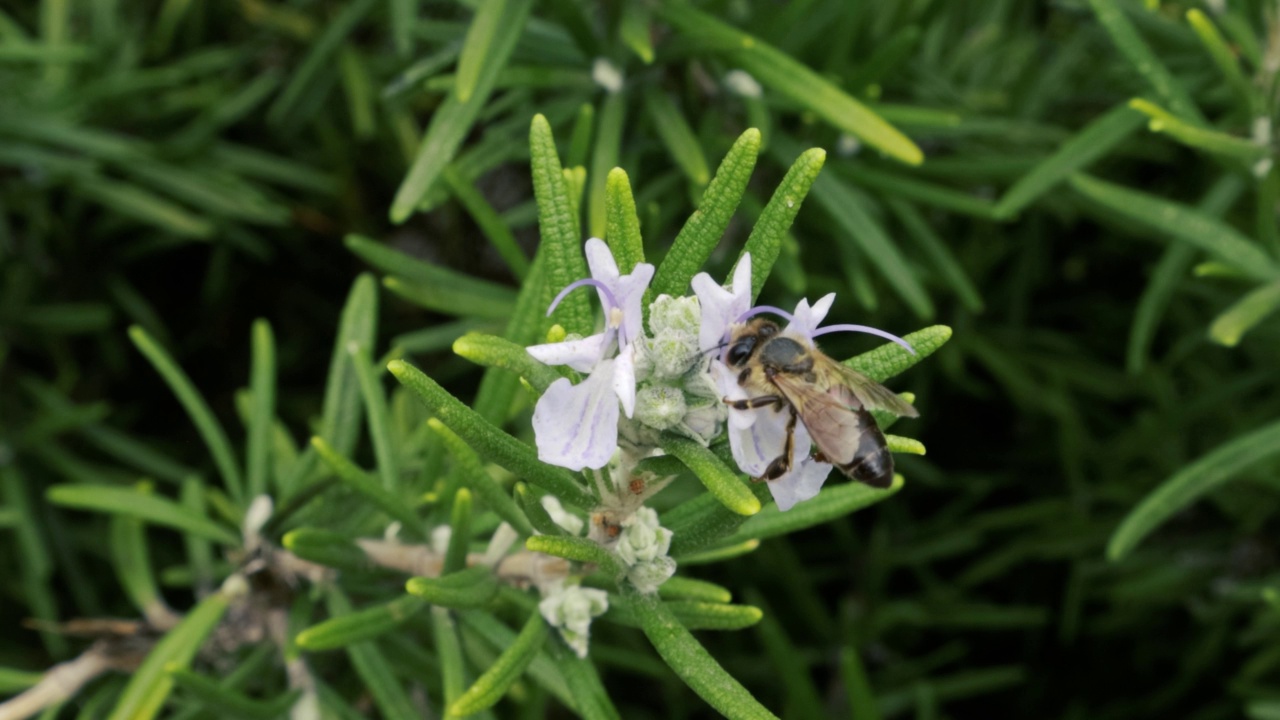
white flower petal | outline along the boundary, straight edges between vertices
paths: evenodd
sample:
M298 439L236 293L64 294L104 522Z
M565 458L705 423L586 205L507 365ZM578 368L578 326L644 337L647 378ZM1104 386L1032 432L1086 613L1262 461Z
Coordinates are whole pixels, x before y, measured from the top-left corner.
M712 360L710 364L710 373L721 402L746 399L748 395L738 382L736 374L724 363L718 360ZM728 411L729 425L731 429L743 430L750 427L755 421L758 410L736 410L726 404Z
M731 409L728 430L732 454L736 463L742 471L753 477L759 477L764 474L771 462L781 455L785 447L786 426L788 414L770 407L741 411ZM752 415L750 425L742 427L735 422L735 415L740 416L748 414Z
M644 293L653 277L655 272L654 266L647 263L638 263L630 274L621 277L612 289L622 311L622 323L620 329L621 345L628 345L640 337L643 332L642 302Z
M551 384L536 405L533 420L534 432L540 460L576 471L586 468L598 469L608 464L618 446L617 432L619 405L614 389L614 360L604 360L587 379L575 386L562 378Z
M744 254L735 270L730 290L718 285L707 273L700 273L694 277L691 284L700 302L701 322L699 333L699 346L702 351L710 350L723 343L730 326L750 308L751 274L750 254Z
M578 372L591 372L601 360L607 351L615 333L608 331L577 340L531 346L526 349L534 358L548 365L567 365Z
M793 472L769 483L769 488L780 511L787 511L798 503L809 499L817 495L833 467L829 464L806 459Z
M603 240L594 237L587 240L584 248L584 252L590 272L592 278L608 285L612 291L620 276L618 267L607 245Z
M828 293L811 306L806 298L801 300L796 306L792 321L787 326L783 332L797 333L811 339L813 334L826 316L835 298L835 293Z
M629 345L617 357L613 366L613 390L621 404L626 417L630 418L633 416L636 398L635 357L637 345Z

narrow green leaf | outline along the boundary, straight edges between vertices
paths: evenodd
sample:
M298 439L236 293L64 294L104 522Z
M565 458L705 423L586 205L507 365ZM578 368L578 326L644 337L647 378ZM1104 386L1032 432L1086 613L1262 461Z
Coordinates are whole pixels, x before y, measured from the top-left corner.
M790 640L775 613L767 612L756 627L757 634L776 673L774 677L781 682L784 692L786 709L789 716L808 717L820 717L827 715L818 691L813 682L808 664L801 659L801 654ZM763 599L758 590L752 588L749 595L750 601L763 604Z
M750 516L760 512L762 505L738 475L709 450L693 440L665 432L660 439L660 445L665 452L677 458L693 472L712 495L728 509L740 515Z
M1209 328L1209 336L1217 342L1229 347L1234 347L1245 333L1280 308L1280 280L1259 287L1248 293L1216 318Z
M281 541L284 547L302 559L342 570L357 571L368 571L372 566L368 558L352 538L340 533L314 528L298 528L284 535Z
M338 50L344 40L376 4L375 0L355 0L344 5L332 21L325 24L322 32L311 44L306 55L298 66L287 85L268 112L267 117L273 125L284 126L294 119L292 115L318 75Z
M0 668L0 694L16 694L33 686L41 680L43 672L25 671L8 668Z
M170 500L133 489L102 486L57 485L49 488L45 497L52 503L66 507L126 516L189 533L231 546L237 546L242 542L237 533L205 517L197 515Z
M458 101L466 103L476 90L485 61L493 50L502 19L509 11L508 6L512 0L487 0L479 4L467 30L458 62L455 89Z
M652 64L654 57L650 25L650 10L644 3L624 3L621 9L618 31L619 37L625 45L635 53L638 58L647 65Z
M1253 113L1257 113L1258 96L1242 70L1235 53L1209 17L1199 9L1193 8L1186 11L1186 19L1236 95L1241 110Z
M754 517L749 519L735 532L722 540L718 545L727 546L754 539L760 540L793 532L825 523L882 501L897 493L903 486L902 476L896 476L890 488L879 489L855 482L827 485L814 499L798 504L787 512L779 511L776 505L767 507Z
M1147 126L1152 132L1163 133L1190 147L1249 163L1254 162L1270 154L1270 149L1266 146L1255 143L1247 139L1235 137L1218 131L1206 129L1184 121L1155 104L1140 98L1135 98L1128 103L1130 107L1150 118Z
M533 0L497 0L486 5L500 5L504 11L493 34L488 53L480 58L482 65L469 96L464 102L451 92L433 114L408 173L398 189L390 209L390 220L398 225L407 220L453 158L486 104L501 71L506 65L523 30Z
M549 307L554 296L572 282L587 277L587 270L583 254L579 223L563 180L560 163L550 126L545 117L539 113L532 120L530 134L531 166L534 187L539 213L541 240L546 252L544 274L543 307ZM590 334L595 324L585 293L572 293L563 299L551 318L568 331L586 335Z
M167 620L171 615L161 596L155 581L149 557L143 523L134 518L117 514L110 517L110 549L117 576L126 594L143 617L151 620L162 616Z
M918 166L923 160L923 154L913 142L873 111L809 68L785 53L683 2L664 2L657 8L660 15L697 44L720 52L734 65L745 70L769 89L811 111L838 129L853 135L867 144L902 162Z
M509 287L496 283L471 277L455 270L432 264L389 247L385 244L362 235L351 233L344 238L347 248L370 264L388 274L398 276L411 285L465 297L470 301L487 298L501 298L508 308L516 300L516 293Z
M450 192L463 206L487 238L518 280L523 280L528 274L530 267L530 261L518 244L511 229L485 197L476 188L474 184L462 176L457 170L455 165L448 165L442 173L442 178L448 186Z
M931 355L939 349L951 338L952 329L944 325L934 325L906 335L903 339L916 350L914 355L895 343L887 343L877 348L844 361L843 364L878 382L883 382L903 372Z
M911 200L941 209L982 219L991 219L995 217L994 204L989 200L974 194L865 165L849 163L839 167L840 173L859 185L875 190L882 198Z
M527 538L524 544L528 550L555 556L576 562L595 565L608 578L615 580L625 575L626 567L614 553L591 540L581 537L540 535Z
M200 239L212 239L216 229L213 223L181 206L134 185L94 175L78 177L73 184L76 191L94 201L123 215L151 225L179 236Z
M129 328L129 335L134 344L151 363L169 386L197 427L217 466L225 484L233 499L240 503L244 501L244 489L242 479L225 432L206 402L186 374L166 351L151 339L145 330L136 325Z
M921 27L914 25L908 25L897 30L886 40L877 44L870 57L850 74L847 78L843 78L843 85L849 88L856 94L870 93L872 86L910 57L922 35Z
M855 648L846 647L841 650L840 659L840 670L849 699L851 717L860 720L882 720L872 687L858 652Z
M608 173L618 165L622 146L622 136L626 111L626 97L623 91L609 92L602 103L595 135L590 167L588 174L587 220L590 236L603 238L606 233L606 189Z
M1196 124L1204 125L1204 119L1187 92L1141 37L1134 26L1124 14L1116 0L1089 0L1089 4L1115 45L1161 100L1179 116Z
M349 455L354 451L360 430L363 406L358 379L348 349L352 341L363 347L372 347L376 334L378 311L377 287L374 276L363 272L353 284L343 309L331 359L325 393L319 434L340 454Z
M1143 117L1126 103L1116 107L1095 119L1066 141L1052 154L1037 164L1004 193L994 209L998 218L1012 218L1028 205L1077 171L1085 169L1095 160L1105 155L1129 137L1143 123Z
M1107 547L1107 557L1114 562L1123 559L1152 531L1201 496L1215 489L1245 469L1280 452L1280 422L1274 422L1257 430L1229 441L1179 470L1143 499L1125 518L1113 533Z
M515 494L525 515L540 535L557 536L566 535L567 531L555 523L542 505L538 496L523 482L517 482L515 486Z
M1227 265L1254 279L1271 280L1280 275L1280 270L1269 256L1247 238L1230 226L1198 210L1146 193L1126 188L1078 173L1071 178L1072 186L1083 195L1109 210L1175 239L1193 245Z
M483 566L476 566L437 578L425 577L410 578L405 585L406 591L432 604L443 608L466 609L483 607L491 601L499 590L499 584L490 568Z
M271 435L275 417L276 376L275 346L271 327L268 321L259 318L253 325L251 343L251 357L250 389L252 394L252 408L250 413L246 460L247 491L250 498L266 493L271 447Z
M681 576L675 576L670 578L659 587L658 594L664 600L686 600L699 601L705 603L729 603L732 599L732 594L728 589L710 582Z
M895 198L886 198L886 204L894 214L907 232L917 243L968 311L977 313L982 311L984 307L981 295L969 277L963 266L944 241L934 230L917 208L911 203Z
M485 505L496 513L522 535L529 536L534 535L534 530L525 514L520 510L515 501L484 468L478 455L459 437L437 419L433 418L427 421L431 429L439 435L453 457L464 484L474 492Z
M739 630L754 626L761 621L763 614L759 607L690 600L663 601L662 606L687 630L709 630L726 631ZM643 627L633 597L611 595L609 609L602 618L629 627Z
M488 295L461 295L457 291L432 285L420 285L408 282L399 277L389 276L383 279L383 285L396 295L423 308L444 314L486 320L500 320L512 316L514 306L506 292L496 296Z
M216 628L228 606L230 599L226 590L209 595L199 602L182 620L159 640L130 678L108 720L149 720L157 715L171 692L174 682L171 672L176 669L186 669L202 645L206 637Z
M651 298L661 294L680 296L685 294L693 277L700 271L721 239L745 191L761 147L761 132L753 128L744 132L735 142L726 155L704 193L697 209L680 230L655 274L645 306L651 302Z
M453 344L453 352L479 365L506 369L527 380L534 389L541 393L561 375L550 367L533 358L524 347L499 337L478 333L469 333L456 340Z
M383 488L393 493L400 487L397 453L394 447L389 425L390 421L384 390L373 367L368 347L354 342L348 345L348 350L364 402L369 435L373 443L377 465Z
M449 707L462 695L466 686L466 666L453 613L445 607L433 607L431 611L433 623L433 637L435 641L436 653L440 661L443 690L443 707Z
M529 618L514 642L508 646L493 664L477 679L473 685L448 707L448 717L462 717L482 711L496 704L524 672L548 637L547 625L540 613L534 612Z
M167 668L168 672L177 686L189 693L210 711L248 720L273 720L288 712L301 695L301 690L290 691L268 701L254 699L219 682L200 674L182 668Z
M372 697L382 717L388 720L415 720L421 717L389 663L374 641L364 641L346 645L345 650L364 686ZM328 605L331 616L342 617L351 613L350 603L337 587L331 587L328 594Z
M676 618L665 603L660 602L656 596L646 596L627 590L633 600L635 612L639 619L645 634L663 659L684 682L710 705L725 716L737 720L754 720L760 718L776 718L776 716L759 703L737 680L730 676Z
M650 86L644 95L644 103L654 127L674 161L694 184L700 187L706 185L710 179L710 173L707 161L703 153L701 144L681 111L667 93L655 86Z
M314 435L311 439L311 445L344 485L366 498L390 517L402 523L407 530L420 534L424 523L403 500L386 489L361 469L355 465L321 437Z
M472 499L471 492L465 488L459 488L454 496L451 511L451 532L442 572L447 575L460 571L467 567L467 557L470 549L472 513Z
M629 275L637 264L645 261L639 222L634 199L627 174L622 168L614 168L609 172L606 184L606 228L603 238L609 246L621 273Z
M534 450L491 424L451 395L419 370L399 360L388 363L388 369L399 381L418 395L427 407L441 422L465 440L484 458L506 468L518 476L554 494L565 502L582 507L594 507L595 503L590 494L577 483L566 470L539 462Z
M869 212L864 197L837 178L829 176L818 179L813 186L813 196L832 218L847 237L860 250L860 254L877 267L889 283L918 316L924 319L932 318L935 311L932 301L896 244Z
M321 651L344 647L352 643L373 639L398 627L424 607L427 603L416 595L405 595L390 602L363 610L333 617L299 632L294 641L304 651Z
M805 198L815 183L826 159L826 152L819 148L811 148L800 155L790 168L760 215L746 242L743 254L750 253L752 265L752 301L757 297L781 250L783 239L790 228Z

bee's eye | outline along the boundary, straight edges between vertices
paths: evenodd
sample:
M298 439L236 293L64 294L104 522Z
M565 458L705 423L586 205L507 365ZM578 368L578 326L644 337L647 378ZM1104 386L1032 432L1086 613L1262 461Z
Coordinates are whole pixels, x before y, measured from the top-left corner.
M729 350L727 360L729 365L734 366L742 365L750 356L756 344L756 337L746 337L732 345Z

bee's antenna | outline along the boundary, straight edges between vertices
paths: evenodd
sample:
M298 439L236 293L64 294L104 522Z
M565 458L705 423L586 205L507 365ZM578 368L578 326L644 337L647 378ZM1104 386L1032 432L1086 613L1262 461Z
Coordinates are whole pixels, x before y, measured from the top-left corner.
M729 345L729 341L728 340L706 350L700 351L691 356L690 363L692 363L694 359L712 352L715 352L721 350Z

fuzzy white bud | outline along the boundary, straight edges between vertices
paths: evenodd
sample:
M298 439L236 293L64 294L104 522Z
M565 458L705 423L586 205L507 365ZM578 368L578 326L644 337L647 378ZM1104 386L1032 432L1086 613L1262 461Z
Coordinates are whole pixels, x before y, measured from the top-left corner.
M651 386L637 392L634 416L641 423L660 430L669 429L679 424L686 414L687 406L683 393L677 388L666 386Z
M539 604L539 611L550 625L558 629L562 637L578 656L584 658L587 654L591 619L604 613L608 607L608 597L606 592L598 589L584 588L578 585L567 586L557 585L549 589L547 594Z

